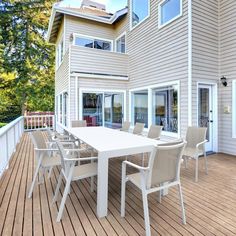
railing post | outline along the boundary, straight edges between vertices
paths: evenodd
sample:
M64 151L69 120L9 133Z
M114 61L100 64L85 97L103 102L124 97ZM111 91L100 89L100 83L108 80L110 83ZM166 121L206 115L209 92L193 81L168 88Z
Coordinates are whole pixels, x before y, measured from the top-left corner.
M8 169L9 165L8 166L9 160L9 152L8 139L8 130L6 133L6 155L7 159L6 157L7 161L6 169Z

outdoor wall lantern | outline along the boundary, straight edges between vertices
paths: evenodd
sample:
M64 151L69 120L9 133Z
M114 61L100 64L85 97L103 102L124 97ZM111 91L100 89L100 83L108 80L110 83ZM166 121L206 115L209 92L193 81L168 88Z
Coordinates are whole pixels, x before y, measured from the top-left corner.
M73 42L73 37L74 39L73 34L71 34L69 40L70 38L70 42Z
M222 76L220 80L221 80L222 85L225 87L227 86L227 81L225 80L227 80L225 76Z

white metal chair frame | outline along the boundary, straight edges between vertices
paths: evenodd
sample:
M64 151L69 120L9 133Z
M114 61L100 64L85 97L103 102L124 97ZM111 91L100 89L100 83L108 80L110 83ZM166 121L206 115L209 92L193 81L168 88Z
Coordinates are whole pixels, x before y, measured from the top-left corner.
M122 166L122 175L121 198L121 216L124 217L125 215L125 201L126 181L130 181L138 187L142 192L145 225L146 235L149 236L151 235L149 214L148 203L147 195L154 192L163 190L170 187L178 185L180 199L180 203L182 211L182 220L183 224L186 224L186 220L185 213L183 198L182 190L180 180L180 168L183 151L186 143L183 142L178 144L170 146L159 146L155 147L150 157L148 167L143 167L135 164L128 161L123 161ZM168 152L175 149L178 150L178 154L176 156L176 166L174 179L166 179L160 182L158 187L152 186L152 182L153 174L155 170L153 168L160 159L166 157L160 157L159 154L160 151ZM139 171L140 177L140 183L138 184L132 181L131 175L126 175L126 167L127 165L131 166L135 168ZM161 199L161 194L159 194L159 195ZM166 175L168 176L168 172ZM158 167L161 168L163 167ZM160 179L161 181L161 176Z
M66 181L66 185L64 191L56 221L58 222L61 220L67 196L70 190L70 185L72 180L73 181L80 180L86 178L91 177L91 191L95 190L94 189L94 178L97 174L97 163L93 161L98 159L96 158L98 157L80 157L80 152L84 150L85 149L81 149L67 150L67 153L60 142L56 141L58 148L60 152L61 162L61 166L62 166L54 196L53 200L53 204L57 199L57 198L62 181L63 176ZM77 152L78 154L78 158L74 158L74 156L70 154L72 153L70 152ZM81 160L82 161L91 161L91 163L85 164L80 165ZM78 161L79 165L76 166L75 165Z
M195 182L198 182L198 172L199 160L199 156L203 155L205 160L205 170L207 175L208 173L207 158L205 148L205 143L209 142L206 139L207 128L205 127L188 127L186 136L186 140L187 144L185 150L183 154L185 163L185 167L187 168L187 157L193 158L195 161Z
M53 147L53 143L49 142L46 142L46 141L43 136L42 131L34 131L29 134L34 145L35 156L36 158L37 163L32 183L28 194L28 198L32 197L33 190L37 179L38 173L39 175L40 170L42 170L42 174L39 181L39 184L43 182L43 177L45 174L46 170L50 171L48 176L50 179L50 175L53 167L56 166L60 165L60 160L57 155L58 148L55 148L55 144ZM71 143L64 142L65 146L66 145L70 148Z

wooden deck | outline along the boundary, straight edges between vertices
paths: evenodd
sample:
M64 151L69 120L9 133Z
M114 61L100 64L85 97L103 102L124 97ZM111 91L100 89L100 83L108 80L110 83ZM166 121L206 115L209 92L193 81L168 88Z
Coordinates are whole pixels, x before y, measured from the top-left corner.
M34 163L33 154L33 147L28 135L25 133L10 163L9 169L5 172L0 181L0 235L8 236L9 235L43 235L47 236L54 235L90 235L107 235L111 236L116 235L145 235L142 204L140 192L128 183L126 216L123 220L120 216L120 187L121 159L117 158L110 161L109 182L109 213L107 217L100 219L96 217L96 192L90 193L89 182L86 180L72 184L71 193L67 200L63 218L60 224L55 222L58 206L57 204L51 205L51 202L55 188L58 174L58 169L54 169L51 179L45 179L45 184L39 185L35 188L32 199L28 199L27 195L32 179ZM205 175L201 160L200 162L199 183L193 183L193 166L191 163L188 169L182 168L181 178L182 182L186 210L187 226L181 224L181 215L177 193L175 188L170 189L168 195L164 197L161 204L156 201L158 195L154 194L149 196L149 204L151 220L152 235L236 235L236 157L220 154L209 156L209 176Z

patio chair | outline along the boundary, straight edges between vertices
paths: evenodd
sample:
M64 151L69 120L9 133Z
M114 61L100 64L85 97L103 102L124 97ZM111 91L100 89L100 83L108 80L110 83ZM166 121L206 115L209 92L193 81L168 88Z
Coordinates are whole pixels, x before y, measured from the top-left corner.
M87 121L85 120L73 120L75 121L71 121L71 127L86 127L87 125Z
M163 128L163 126L153 125L151 125L148 132L147 137L152 139L156 139L156 140L160 139L161 132Z
M205 143L207 142L206 138L207 128L205 127L188 127L186 137L187 144L183 154L186 168L187 166L187 157L192 158L196 161L195 166L195 182L198 182L198 162L199 156L204 155L205 161L205 168L206 174L208 174L207 159L206 153L205 150Z
M154 192L159 191L159 192L167 188L178 185L180 201L182 212L182 220L183 224L186 224L185 210L184 207L182 190L180 180L180 165L184 149L186 142L182 142L175 145L168 146L164 145L163 146L159 145L153 149L150 157L148 166L144 167L137 165L128 161L123 161L122 166L122 175L121 198L121 216L125 218L125 202L126 182L130 181L137 187L142 191L143 206L144 210L144 215L146 235L151 236L148 204L148 200L147 195ZM126 175L126 165L136 168L139 172L130 175Z
M93 161L97 159L97 157L80 157L80 150L74 149L76 150L68 150L67 154L61 143L57 141L56 140L60 153L60 157L62 169L61 170L58 181L53 200L53 204L57 199L57 198L62 181L62 177L64 177L66 183L58 214L57 217L57 221L58 223L61 219L63 211L67 196L70 190L70 187L71 181L75 181L90 177L91 177L91 190L92 192L94 188L93 177L97 175L97 163ZM78 152L78 158L74 158L72 154L70 153L74 151ZM81 164L80 162L82 161L90 161L92 162L85 164ZM76 162L79 162L79 165L75 166Z
M133 132L133 134L140 135L141 135L144 129L145 124L143 123L139 123L137 122L134 127Z
M42 179L45 173L45 170L49 170L53 167L61 164L60 161L60 156L54 152L59 150L51 147L48 147L46 142L41 131L35 131L30 133L30 136L34 145L34 148L36 160L36 167L32 183L28 194L28 198L31 198L33 190L39 171L42 170L42 174L41 179L38 183L42 183Z
M131 124L131 122L125 121L122 126L122 128L120 128L120 131L128 132Z

